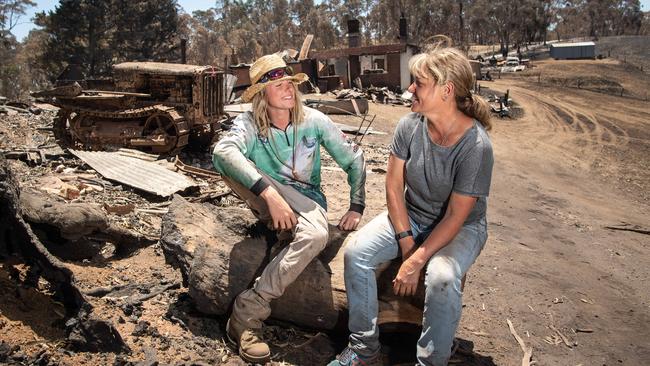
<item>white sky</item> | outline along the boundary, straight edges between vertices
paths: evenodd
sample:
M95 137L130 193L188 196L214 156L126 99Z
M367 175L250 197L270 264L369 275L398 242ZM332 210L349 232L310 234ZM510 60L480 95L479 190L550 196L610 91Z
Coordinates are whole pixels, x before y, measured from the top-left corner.
M18 25L14 28L12 33L16 36L17 39L22 41L27 35L35 26L31 21L35 13L42 11L46 11L53 10L58 3L58 0L36 0L37 6L31 8L27 10L26 15L22 16ZM208 0L177 0L180 5L187 13L191 13L196 10L204 10L214 6L215 2ZM646 11L650 10L650 0L641 0L641 7L642 11Z

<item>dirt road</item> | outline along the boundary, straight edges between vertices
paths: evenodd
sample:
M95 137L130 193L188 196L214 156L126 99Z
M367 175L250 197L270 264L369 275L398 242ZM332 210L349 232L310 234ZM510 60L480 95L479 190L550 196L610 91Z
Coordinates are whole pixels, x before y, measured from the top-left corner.
M465 332L474 324L474 317L486 332L493 333L500 340L510 340L504 318L511 318L520 333L531 335L523 338L534 348L535 359L545 365L646 364L650 358L650 346L644 341L649 335L650 293L646 290L650 275L650 237L638 233L607 230L603 227L623 222L648 226L648 203L650 145L648 104L579 90L554 90L501 82L493 87L499 91L510 87L511 94L524 108L526 114L522 120L498 123L494 136L496 163L489 215L491 239L471 276L473 282L468 286L467 307L464 317ZM496 364L514 364L520 352L515 346L496 343L494 348L504 359ZM570 349L565 344L549 345L543 338L556 336L551 324L577 345ZM478 346L492 347L490 336L477 341ZM592 333L573 333L578 328L592 329Z

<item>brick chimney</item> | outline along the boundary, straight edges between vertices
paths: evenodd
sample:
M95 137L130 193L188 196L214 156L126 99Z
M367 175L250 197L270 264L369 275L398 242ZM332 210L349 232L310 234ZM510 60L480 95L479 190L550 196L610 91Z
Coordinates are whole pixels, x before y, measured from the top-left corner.
M408 31L407 20L403 12L402 11L399 21L399 35L398 37L401 43L406 43L408 40Z
M359 32L360 25L359 20L355 19L350 19L347 21L348 33L348 47L352 48L353 47L361 47L360 40L360 30Z

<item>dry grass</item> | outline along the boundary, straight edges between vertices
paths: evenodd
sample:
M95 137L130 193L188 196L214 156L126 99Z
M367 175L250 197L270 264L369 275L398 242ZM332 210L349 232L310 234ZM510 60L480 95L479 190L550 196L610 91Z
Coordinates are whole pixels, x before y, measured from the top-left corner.
M646 74L650 72L650 36L618 36L614 37L605 37L596 42L596 53L620 60L621 62L629 64L644 71Z

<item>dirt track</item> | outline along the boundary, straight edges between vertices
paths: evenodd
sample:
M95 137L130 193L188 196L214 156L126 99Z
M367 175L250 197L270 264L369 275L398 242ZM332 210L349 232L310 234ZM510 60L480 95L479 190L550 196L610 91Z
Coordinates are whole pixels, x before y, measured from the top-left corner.
M507 77L485 85L500 93L510 88L511 96L524 110L524 116L519 120L496 119L492 138L496 158L488 216L490 236L486 247L469 274L464 297L465 308L458 336L461 340L460 365L518 365L523 353L509 331L505 320L509 318L526 344L533 347L533 359L540 365L644 365L650 360L650 329L650 294L647 289L650 278L650 236L633 232L608 230L603 227L626 222L648 228L650 180L650 103L618 97L583 90L545 86ZM134 361L152 357L164 364L190 364L196 360L211 363L242 364L226 345L222 334L225 319L204 317L193 310L184 288L166 293L146 302L137 317L125 315L118 305L120 299L97 299L92 302L103 317L113 321L134 352L122 358ZM20 346L27 359L43 351L62 364L114 364L115 354L72 353L56 347L62 342L61 309L44 295L12 284L4 266L0 268L0 292L13 295L0 298L0 340ZM156 245L126 259L69 263L83 289L114 283L154 283L179 280L179 273L166 266ZM373 127L390 134L365 137L364 148L369 165L368 202L364 223L385 208L383 184L388 143L398 118L409 111L404 107L371 105L371 113L379 115ZM268 333L276 338L274 347L275 361L301 365L322 365L342 347L346 337L305 332L271 327ZM347 208L348 195L343 173L324 160L323 183L330 207L330 220L334 223ZM383 338L388 359L392 364L411 361L417 332ZM17 145L37 138L41 143L47 132L30 132L26 124L0 125L0 130L8 141L13 130ZM572 348L567 347L552 326L565 336ZM143 333L139 321L151 324ZM286 345L288 341L306 346L296 348ZM159 225L159 219L153 217L148 225ZM51 170L46 167L37 169L39 173ZM354 122L343 117L339 122Z
M474 314L487 332L492 328L500 341L510 340L504 320L510 318L521 333L531 333L525 340L534 347L538 362L545 365L644 364L650 359L650 349L642 340L650 336L648 329L650 297L647 291L650 241L647 235L608 230L603 227L624 222L647 226L650 142L648 133L648 104L586 91L539 88L524 84L508 84L503 80L493 85L498 91L510 87L512 97L523 106L526 114L522 120L498 123L494 136L497 163L495 171L489 216L491 239L472 276L474 283L469 286L464 324L472 327ZM549 345L542 339L554 336L553 325L578 346L571 349L564 345ZM520 351L510 343L500 364L515 364ZM593 329L593 333L573 333L576 328ZM493 340L480 338L478 345L490 345Z

